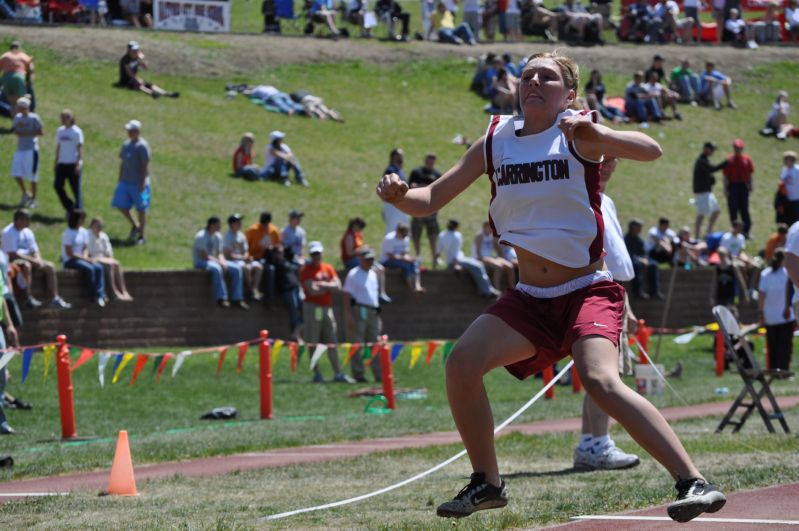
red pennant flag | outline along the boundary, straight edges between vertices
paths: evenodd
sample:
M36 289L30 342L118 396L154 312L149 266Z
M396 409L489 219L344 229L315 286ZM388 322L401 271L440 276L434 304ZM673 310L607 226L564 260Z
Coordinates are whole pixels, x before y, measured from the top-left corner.
M139 354L135 365L130 384L130 387L134 385L140 373L146 364L149 360L149 356L145 354Z
M290 362L291 372L296 372L297 368L297 355L298 347L297 343L292 342L289 346L290 350Z
M160 380L161 376L165 369L167 365L169 360L175 356L171 353L167 353L162 356L161 361L157 369L155 380L156 385Z
M358 351L361 347L361 343L355 343L353 344L352 344L350 349L347 355L346 359L344 363L346 365L351 359Z
M369 359L365 361L364 366L366 367L370 366L373 361L379 356L382 345L381 343L373 343L370 354Z
M79 367L88 361L93 357L94 353L91 349L84 349L81 353L79 357L71 368L71 371L75 371Z
M222 368L226 355L228 348L229 347L224 347L219 349L219 356L216 373L218 376L221 372Z
M433 341L430 341L428 345L428 350L426 358L426 364L429 365L435 352L439 346L437 342Z
M242 369L244 359L249 348L249 344L244 342L237 344L238 350L237 370L236 368L237 373L240 373Z

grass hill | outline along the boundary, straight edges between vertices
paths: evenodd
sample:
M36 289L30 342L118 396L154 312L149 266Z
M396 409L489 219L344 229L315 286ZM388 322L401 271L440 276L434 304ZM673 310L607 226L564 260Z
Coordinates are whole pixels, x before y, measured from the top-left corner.
M0 48L16 37L36 60L38 110L47 128L41 143L42 162L40 199L33 225L46 258L57 258L64 214L52 188L53 138L61 108L72 107L86 136L85 206L90 216L103 215L112 238L124 239L129 229L109 204L118 173L118 149L126 134L121 126L132 117L143 121L142 133L152 146L153 201L147 244L143 247L116 246L117 254L128 268L189 268L191 239L209 215L245 214L245 224L255 221L260 210L270 209L281 227L290 209L306 211L305 226L311 239L320 239L328 249L328 260L337 261L339 239L348 218L359 215L368 220L367 242L378 247L383 233L380 204L372 192L394 146L406 150L406 171L420 164L426 152L436 151L442 171L460 156L464 149L449 142L457 132L474 139L484 132L488 117L481 110L484 102L467 90L473 67L466 55L489 49L524 54L544 47L530 44L459 49L428 43L393 45L371 41L330 42L326 40L233 35L214 36L72 28L36 29L0 27ZM745 139L756 168L753 210L755 243L760 247L773 226L772 199L781 166L781 151L796 146L796 139L783 143L757 136L777 89L796 89L799 49L773 48L753 53L732 49L618 46L572 50L585 71L602 67L610 94L620 94L632 70L646 67L652 53L664 53L669 68L685 53L698 65L707 57L715 57L721 68L734 74L737 111L683 107L685 119L648 130L664 147L664 156L653 164L622 163L609 188L623 222L635 215L651 225L661 214L670 217L674 226L693 223L694 211L690 204L692 163L704 141L711 140L721 145L719 157L737 136ZM258 163L270 130L285 131L313 186L285 188L273 183L250 183L230 177L230 158L243 131L255 132ZM346 123L338 124L269 113L242 98L225 99L225 82L271 83L287 91L307 87L345 115ZM182 94L179 100L159 100L111 87L126 40L140 39L152 66L146 78ZM441 212L441 218L458 217L467 238L477 231L487 212L488 180L483 179ZM20 195L9 177L0 189L2 223L9 222ZM10 135L0 139L0 172L8 174L15 139Z

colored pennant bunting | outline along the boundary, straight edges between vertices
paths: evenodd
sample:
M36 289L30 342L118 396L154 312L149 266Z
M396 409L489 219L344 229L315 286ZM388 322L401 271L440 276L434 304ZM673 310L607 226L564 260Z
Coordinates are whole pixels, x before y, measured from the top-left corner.
M183 351L179 353L173 366L172 372L171 374L173 378L174 378L179 370L182 366L186 358L192 354L192 352L187 350L188 351Z
M364 349L364 354L368 353L368 358L364 358L364 366L366 367L370 366L375 359L379 359L380 351L382 347L382 343L373 343L371 349L367 348Z
M130 386L134 386L136 382L140 373L149 360L149 356L145 354L139 354L137 357L136 362L130 383Z
M409 369L413 369L418 360L421 355L422 351L422 346L414 345L411 350Z
M443 360L446 364L446 362L453 348L455 343L453 341L449 341L445 343L443 351Z
M35 349L31 348L26 348L23 352L22 370L21 377L21 382L24 383L29 373L30 365Z
M74 365L71 367L71 371L74 371L87 362L93 357L94 353L95 352L88 348L83 350L80 354Z
M159 381L170 359L175 356L171 353L165 353L161 358L160 362L157 366L157 368L155 377L155 381L156 385Z
M358 351L361 347L361 343L355 343L350 346L350 347L347 355L344 362L344 366L346 366L349 362L353 356L355 356Z
M112 375L115 374L124 356L122 352L114 354L114 356L115 360L112 369Z
M310 359L310 367L312 371L315 368L319 361L321 357L328 349L327 345L317 344L313 354Z
M16 353L17 352L12 350L4 353L0 357L0 370L4 370Z
M273 368L278 361L282 348L284 344L284 340L276 339L272 345L271 358Z
M236 370L237 374L241 372L243 365L244 360L248 350L249 350L249 344L245 342L237 344L238 351L237 364L237 368Z
M46 381L49 373L50 363L52 359L54 353L56 349L56 345L48 345L43 348L44 358L44 364L43 381Z
M219 349L219 355L216 373L218 376L221 372L222 368L227 352L228 348L226 347L222 347L224 348Z
M439 346L439 343L435 341L430 341L428 344L428 349L426 359L424 364L429 365L435 353Z
M401 343L396 343L392 345L390 358L392 363L398 358L400 354L404 347L405 346Z
M104 387L105 374L105 370L106 366L112 355L107 352L103 352L99 354L98 361L98 374L99 380L101 387Z
M135 354L129 352L122 355L121 361L114 372L112 380L112 384L117 383L118 379L125 367L135 356Z
M295 343L290 343L289 348L290 346L290 367L292 373L296 372L297 368L298 350L298 345Z

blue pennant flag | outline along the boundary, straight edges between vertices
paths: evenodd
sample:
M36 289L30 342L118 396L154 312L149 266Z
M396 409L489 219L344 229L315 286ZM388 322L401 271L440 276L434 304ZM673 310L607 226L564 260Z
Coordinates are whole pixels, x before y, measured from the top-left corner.
M118 353L116 354L115 355L115 359L112 371L111 372L112 374L116 374L116 371L123 359L124 355L123 353Z
M404 346L405 345L401 343L397 343L392 346L391 355L391 362L393 363L397 358L402 350Z
M21 382L25 382L29 372L31 362L35 349L29 348L24 350L23 354L22 367Z

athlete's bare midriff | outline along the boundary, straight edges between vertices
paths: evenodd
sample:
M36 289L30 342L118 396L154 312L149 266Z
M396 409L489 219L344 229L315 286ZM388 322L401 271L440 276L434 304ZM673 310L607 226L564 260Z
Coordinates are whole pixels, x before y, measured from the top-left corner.
M599 270L606 269L604 259L600 259L589 265L581 268L570 268L554 262L519 247L513 246L517 254L519 266L519 277L521 282L527 284L539 287L550 287L557 286Z

